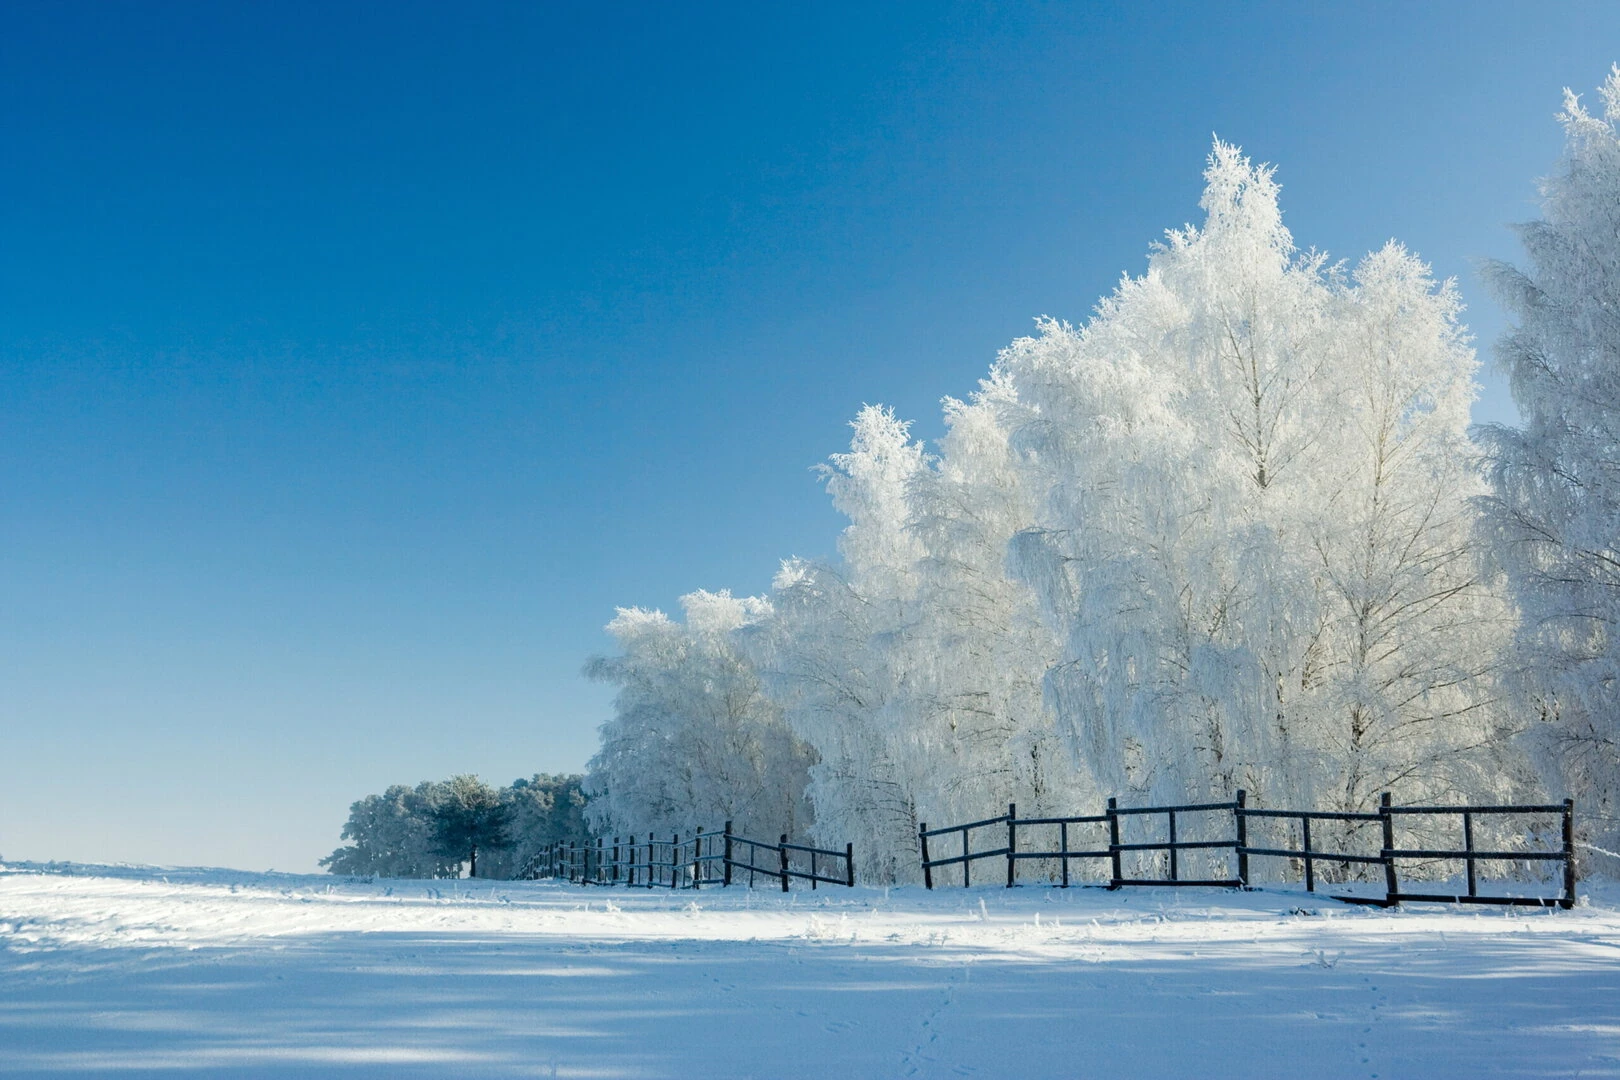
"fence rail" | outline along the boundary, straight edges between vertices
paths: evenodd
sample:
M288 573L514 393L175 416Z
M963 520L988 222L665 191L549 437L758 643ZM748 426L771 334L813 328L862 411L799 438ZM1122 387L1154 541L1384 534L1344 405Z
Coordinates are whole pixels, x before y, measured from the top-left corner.
M746 872L750 888L762 877L779 883L783 892L790 891L791 880L809 881L813 890L821 883L853 887L855 883L853 844L846 844L843 851L790 842L786 833L775 844L736 835L729 820L721 831L697 831L683 840L678 832L665 839L628 837L598 838L593 841L560 841L548 846L531 861L524 875L530 878L551 878L582 884L681 889L741 883L740 872Z
M960 866L963 886L972 885L972 864L982 860L1004 861L1006 886L1017 885L1020 860L1050 860L1058 865L1060 886L1070 886L1072 860L1107 860L1108 888L1143 885L1247 888L1251 880L1249 860L1253 857L1286 859L1301 866L1307 892L1316 892L1318 863L1382 866L1385 886L1383 896L1334 895L1335 900L1391 906L1407 901L1573 907L1576 881L1572 799L1557 804L1393 807L1389 793L1382 793L1377 812L1249 808L1242 790L1232 801L1147 807L1121 807L1110 797L1103 815L1019 818L1012 802L1003 816L930 829L924 822L918 832L925 887L933 889L936 868ZM1507 850L1481 849L1475 845L1474 820L1480 815L1558 816L1561 828L1560 846ZM1562 863L1562 893L1556 897L1480 894L1478 863ZM1462 862L1466 872L1466 894L1403 891L1397 863L1406 860ZM1463 847L1396 846L1397 819L1461 817ZM1312 822L1346 824L1345 837L1375 822L1380 828L1376 853L1315 847ZM1251 821L1286 821L1298 826L1299 846L1261 846L1248 842ZM1229 876L1185 876L1182 852L1230 853ZM1190 815L1200 815L1207 827L1212 815L1219 821L1230 815L1230 834L1215 838L1183 839L1181 827ZM1123 841L1122 821L1157 817L1164 818L1163 840ZM1143 852L1164 853L1164 874L1126 876L1125 857ZM1020 829L1058 826L1056 849L1020 846ZM1106 826L1106 844L1072 849L1070 828ZM960 853L938 854L941 838L960 835ZM973 841L991 829L990 846L975 850Z

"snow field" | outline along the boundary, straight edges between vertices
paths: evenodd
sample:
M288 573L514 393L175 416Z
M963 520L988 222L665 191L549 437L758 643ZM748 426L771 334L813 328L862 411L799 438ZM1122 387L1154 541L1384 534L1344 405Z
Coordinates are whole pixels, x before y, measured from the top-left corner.
M1597 885L1598 901L1565 913L1433 908L1388 913L1285 891L983 889L651 892L514 882L382 881L134 868L74 868L70 874L15 867L0 873L0 1071L9 1076L742 1077L1394 1077L1620 1075L1620 915Z

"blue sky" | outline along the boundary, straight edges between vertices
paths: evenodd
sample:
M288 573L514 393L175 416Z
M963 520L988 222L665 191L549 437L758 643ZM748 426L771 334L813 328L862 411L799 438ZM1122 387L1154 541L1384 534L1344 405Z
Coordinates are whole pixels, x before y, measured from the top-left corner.
M110 5L22 3L0 10L0 714L0 855L308 869L334 845L349 801L388 784L474 771L493 781L584 766L609 697L578 674L617 604L669 607L690 588L764 589L780 557L831 553L839 525L809 468L846 444L846 422L864 401L890 403L933 438L941 395L969 393L1000 347L1045 313L1078 321L1165 229L1196 218L1202 161L1214 133L1279 166L1286 219L1299 242L1353 258L1395 236L1461 283L1472 329L1487 346L1504 322L1471 270L1475 258L1516 254L1506 223L1534 216L1534 180L1556 160L1561 87L1591 91L1620 56L1620 6L1565 3L1552 18L1520 4L1207 5L736 5ZM1489 378L1479 417L1512 417L1500 379Z

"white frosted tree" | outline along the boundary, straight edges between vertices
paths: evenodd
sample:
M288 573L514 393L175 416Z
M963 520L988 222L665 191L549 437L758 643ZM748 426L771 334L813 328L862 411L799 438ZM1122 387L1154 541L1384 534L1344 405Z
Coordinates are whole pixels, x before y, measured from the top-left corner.
M444 784L425 781L415 786L392 784L382 795L372 794L352 804L349 817L342 830L342 839L353 841L319 861L334 874L374 875L385 877L430 878L459 876L459 860L441 850L436 837L436 809L443 795Z
M586 673L618 687L614 717L603 725L601 747L589 764L585 785L587 821L601 833L688 832L696 828L716 829L729 819L740 834L771 837L782 831L797 835L812 823L804 793L813 753L783 724L780 707L763 692L754 665L735 640L736 633L770 612L764 600L699 591L683 596L684 626L655 611L622 608L607 628L623 649L620 655L592 660Z
M1615 67L1602 89L1603 115L1593 115L1567 90L1561 119L1566 137L1564 156L1553 175L1541 182L1542 219L1518 228L1530 264L1524 271L1498 262L1487 266L1487 278L1518 321L1496 346L1499 360L1510 375L1522 425L1490 427L1483 435L1490 454L1492 492L1485 505L1490 531L1520 611L1515 672L1528 708L1541 714L1533 739L1551 787L1583 800L1580 821L1598 823L1593 833L1611 849L1620 837L1620 610L1620 67Z
M991 378L968 402L945 399L946 431L934 466L915 481L910 491L914 533L922 539L926 554L919 564L919 623L911 693L924 726L947 754L933 769L947 783L930 815L946 814L945 820L994 815L1005 802L1017 800L1023 815L1047 815L1094 802L1097 794L1087 764L1076 761L1057 735L1056 718L1045 702L1044 679L1061 652L1058 640L1042 619L1035 593L1007 571L1008 544L1034 521L1036 499L1027 482L1035 476L1000 421L999 407L1012 388Z
M1028 520L1016 458L987 403L947 401L948 432L937 458L928 456L887 408L867 407L855 418L851 450L834 456L825 474L836 507L849 518L836 567L793 560L784 566L772 598L776 616L761 637L762 664L789 722L819 752L811 787L821 836L829 842L855 841L869 880L911 880L917 876L917 827L925 821L941 823L995 815L1016 799L1026 815L1068 806L1095 795L1055 736L1053 719L1043 700L1042 681L1057 645L1041 621L1031 591L1005 572L1006 543Z
M1273 803L1364 809L1382 788L1421 798L1487 786L1504 770L1484 767L1501 732L1488 671L1498 658L1507 622L1469 538L1477 490L1466 427L1474 361L1457 325L1455 293L1397 245L1370 255L1349 278L1318 255L1298 252L1282 223L1273 174L1217 142L1206 174L1205 225L1171 232L1142 278L1125 280L1082 330L1052 321L1004 353L997 368L1016 390L1005 420L1049 495L1040 519L1014 543L1014 560L1066 645L1046 684L1062 728L1104 785L1165 799L1225 794L1242 786Z
M816 753L808 793L817 814L817 836L829 843L854 842L864 878L882 881L909 878L907 854L915 844L919 795L933 785L920 769L912 725L899 708L902 674L892 662L916 614L916 566L922 547L908 529L907 490L928 465L920 447L910 442L906 426L886 410L869 406L857 418L850 452L834 456L824 473L835 507L851 520L839 543L844 562L837 566L789 559L778 574L772 596L773 618L753 637L752 646L787 723Z
M1512 736L1511 713L1501 702L1498 674L1507 650L1513 617L1493 565L1477 540L1476 498L1485 491L1476 448L1467 435L1476 361L1456 320L1461 307L1451 282L1436 287L1425 266L1394 243L1362 260L1348 287L1337 291L1329 319L1343 421L1322 463L1306 520L1322 627L1306 678L1319 681L1326 723L1314 751L1326 759L1300 794L1325 805L1364 809L1380 789L1423 800L1514 795L1527 779L1519 759L1506 749Z

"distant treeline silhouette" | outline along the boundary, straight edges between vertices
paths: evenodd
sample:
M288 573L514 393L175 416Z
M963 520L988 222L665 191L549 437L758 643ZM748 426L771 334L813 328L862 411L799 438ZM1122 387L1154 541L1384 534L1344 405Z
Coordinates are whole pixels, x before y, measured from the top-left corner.
M413 787L401 784L353 803L340 837L350 842L319 862L332 873L387 877L441 878L466 876L501 879L517 877L530 860L557 841L583 841L588 834L583 817L585 803L580 776L538 774L497 789L470 775L458 775L440 782L424 781Z

